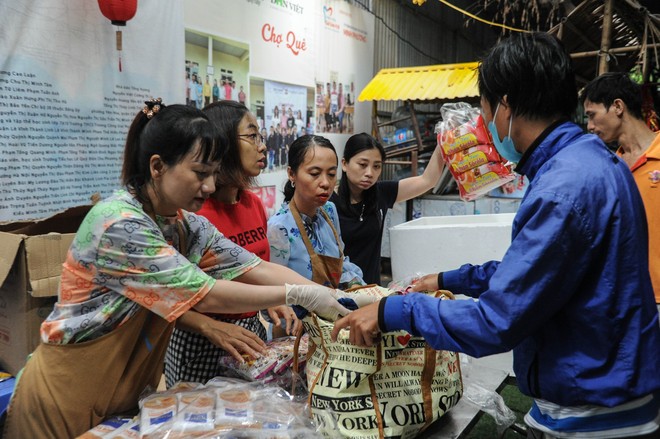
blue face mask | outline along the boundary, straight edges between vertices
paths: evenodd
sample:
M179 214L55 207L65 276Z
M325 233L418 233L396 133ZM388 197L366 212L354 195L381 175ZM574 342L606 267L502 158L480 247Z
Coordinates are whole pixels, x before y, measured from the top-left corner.
M509 132L501 142L495 123L496 115L500 105L499 102L492 120L488 124L488 130L490 131L495 148L502 157L507 160L514 163L518 163L522 157L522 154L515 149L513 141L510 136L511 130L512 118L510 119Z

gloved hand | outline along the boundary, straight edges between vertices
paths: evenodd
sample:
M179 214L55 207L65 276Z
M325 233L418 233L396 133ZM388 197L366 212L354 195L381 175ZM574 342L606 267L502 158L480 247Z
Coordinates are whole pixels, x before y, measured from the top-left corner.
M357 305L357 309L380 300L380 297L364 293L359 291L355 292L347 292L337 289L336 290L336 299L348 299L353 301Z
M324 319L334 321L340 316L345 316L351 312L336 300L341 297L336 290L320 285L295 285L285 284L286 292L286 305L298 305L308 310L316 313Z

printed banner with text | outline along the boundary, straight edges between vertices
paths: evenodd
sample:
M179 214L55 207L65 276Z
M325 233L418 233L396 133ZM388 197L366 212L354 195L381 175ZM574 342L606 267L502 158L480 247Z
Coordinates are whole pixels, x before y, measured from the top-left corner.
M103 15L96 1L74 0L26 0L0 3L0 53L2 60L0 67L0 222L45 218L68 207L88 203L95 192L104 198L118 188L125 137L132 119L150 97L162 97L165 103L184 102L184 76L170 66L179 65L184 56L184 42L181 37L183 11L180 2L174 0L144 1L139 3L135 17L122 27L116 27ZM117 30L122 36L121 52L117 46Z

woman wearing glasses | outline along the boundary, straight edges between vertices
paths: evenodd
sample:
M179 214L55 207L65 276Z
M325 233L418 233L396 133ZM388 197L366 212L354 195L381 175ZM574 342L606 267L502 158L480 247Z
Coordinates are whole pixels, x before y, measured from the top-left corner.
M260 198L248 189L255 185L255 179L266 166L266 147L255 116L241 103L224 100L206 106L203 111L218 131L219 141L228 146L222 159L219 171L216 176L216 190L205 202L197 214L205 217L230 240L267 261L271 258L267 235L267 218ZM219 357L232 355L241 361L241 352L254 356L263 352L267 333L256 312L239 314L209 314L210 319L189 322L185 319L180 321L172 336L166 357L165 374L168 388L178 381L204 382L223 373L219 368ZM268 309L269 317L277 324L282 320L286 322L286 333L291 334L299 329L300 322L289 307L282 306ZM292 282L286 275L293 273L287 270L281 280Z

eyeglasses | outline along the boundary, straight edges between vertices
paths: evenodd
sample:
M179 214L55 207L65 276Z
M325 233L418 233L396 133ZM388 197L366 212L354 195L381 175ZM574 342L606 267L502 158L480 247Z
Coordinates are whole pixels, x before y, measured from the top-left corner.
M248 138L250 142L256 145L262 145L264 141L264 137L259 133L252 133L250 134L239 134L238 137L244 137Z

